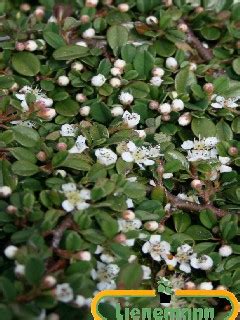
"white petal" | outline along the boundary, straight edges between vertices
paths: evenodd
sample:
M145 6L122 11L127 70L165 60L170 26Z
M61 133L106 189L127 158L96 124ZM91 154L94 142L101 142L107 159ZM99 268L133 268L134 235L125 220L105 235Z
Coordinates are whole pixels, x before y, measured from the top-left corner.
M70 212L74 210L74 206L67 200L65 200L62 202L62 206L65 211Z
M154 252L150 252L150 254L153 260L158 261L158 262L161 261L161 257L160 254L158 254Z
M145 254L149 252L151 248L151 246L149 242L148 241L143 245L142 250L144 254L145 252Z
M152 235L150 238L149 242L152 244L156 244L160 243L161 239L161 236L159 235Z
M190 273L191 272L191 268L189 264L185 263L181 263L183 264L180 264L179 269L184 272L186 273Z
M131 153L129 152L123 152L121 156L124 161L129 162L133 162L134 160L134 159Z

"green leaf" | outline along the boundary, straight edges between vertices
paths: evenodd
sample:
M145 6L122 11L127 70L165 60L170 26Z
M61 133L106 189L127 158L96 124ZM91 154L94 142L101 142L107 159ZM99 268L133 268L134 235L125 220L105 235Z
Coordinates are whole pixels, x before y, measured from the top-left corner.
M81 250L83 245L83 241L79 234L75 231L69 231L66 237L65 242L66 250L71 251L77 251Z
M85 47L76 45L67 45L63 46L54 51L53 56L56 60L71 60L79 58L88 56L89 54L89 49Z
M149 94L150 90L149 85L141 81L135 81L126 87L130 89L131 89L132 95L133 93L134 98L144 98Z
M17 147L16 148L12 148L10 152L17 160L26 160L31 162L34 163L38 160L37 159L33 152L29 151L27 148Z
M234 132L239 134L240 132L240 117L236 117L233 121L231 126L233 131Z
M14 78L11 76L7 76L3 75L3 77L1 74L0 79L0 89L8 89L12 87L12 86L15 82Z
M134 263L126 265L122 268L121 269L120 273L117 280L118 283L124 286L125 289L135 289L139 288L139 286L142 280L143 276L143 272L142 268L139 264L135 263Z
M179 212L173 215L174 225L177 232L181 233L185 232L185 231L191 224L191 219L188 213Z
M225 141L232 140L233 138L233 133L229 125L223 120L222 120L218 122L216 126L216 132L217 138L221 141Z
M11 282L8 278L4 277L0 277L0 290L2 294L7 301L13 301L15 298L17 293L15 288L13 282Z
M217 221L216 215L210 210L206 209L206 210L201 211L199 217L201 222L206 228L210 229L214 226L216 225Z
M40 62L38 58L32 53L28 52L18 52L20 53L15 53L12 58L12 65L15 71L16 71L20 74L26 76L34 76L39 73L40 69Z
M165 39L160 39L155 42L154 47L158 55L162 56L163 57L168 57L173 56L176 50L176 46L171 42Z
M185 233L192 237L195 240L208 240L213 238L213 237L210 231L207 229L201 226L197 225L192 225L187 229Z
M196 78L193 72L188 69L190 68L184 68L186 69L182 69L176 76L175 81L175 87L178 94L184 94L188 93L191 89L191 86L196 83Z
M128 197L133 199L140 198L144 197L146 193L146 188L143 184L136 182L132 182L128 181L130 182L126 182L125 187L124 185L123 191Z
M105 103L101 102L96 102L91 105L91 109L90 113L92 117L95 121L97 121L101 123L109 123L112 117L110 109L109 109Z
M232 66L235 72L239 75L240 75L240 58L237 58L233 60Z
M81 153L80 155L76 154L69 154L67 158L64 162L62 162L60 166L78 170L82 171L86 171L90 170L91 166L87 161L82 158Z
M44 273L45 269L43 261L39 258L35 257L31 257L33 258L28 259L26 266L26 278L28 282L32 285L37 285L39 284Z
M124 27L120 25L114 25L108 29L107 34L107 39L108 43L112 49L116 49L121 47L127 43L128 39L128 30Z
M221 33L219 29L218 28L206 26L201 29L201 33L205 39L210 40L217 40L221 35Z
M55 106L55 108L58 114L65 116L74 116L78 114L80 106L79 105L77 102L69 98L65 100L57 102Z
M56 49L66 45L65 41L64 41L63 37L58 34L54 32L49 31L45 31L44 33L43 31L43 37L46 42L52 47Z
M109 214L96 214L96 219L98 222L105 236L110 239L114 237L118 232L118 225L117 220L113 219Z
M136 54L137 50L134 46L130 44L126 44L126 45L122 47L121 52L122 59L123 59L128 63L132 63L133 60Z
M150 72L154 66L154 58L149 52L145 50L146 51L138 51L133 61L133 64L136 71L138 72L139 76L142 76L147 77Z
M199 254L209 254L213 252L214 252L215 249L217 245L216 243L208 242L203 242L201 243L200 243L194 246L194 252L195 252Z
M216 134L216 127L214 123L208 118L193 118L191 125L193 133L198 137L200 136L201 138L206 137L214 137Z
M13 173L14 173L21 176L31 176L39 172L39 167L32 163L28 161L24 160L20 160L13 163L12 168Z
M16 126L12 128L12 129L14 133L14 137L16 141L22 145L22 146L32 148L30 147L34 147L37 144L40 139L40 137L37 131L31 128L30 128L23 126Z

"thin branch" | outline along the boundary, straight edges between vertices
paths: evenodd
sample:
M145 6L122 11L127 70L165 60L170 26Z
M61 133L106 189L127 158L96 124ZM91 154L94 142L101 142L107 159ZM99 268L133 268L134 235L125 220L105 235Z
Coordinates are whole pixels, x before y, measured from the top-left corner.
M169 191L166 190L166 195L169 202L174 206L179 209L189 212L199 213L200 211L205 210L207 209L212 211L217 217L222 217L229 213L228 212L219 208L217 208L213 205L209 203L205 204L199 204L187 201L180 199L176 196L172 195Z
M184 19L180 19L180 23L186 24L188 27L187 36L187 40L188 44L192 46L197 51L199 55L203 60L207 62L211 60L213 58L213 54L211 49L207 48L204 47L202 43L194 33Z
M52 244L52 248L54 249L58 249L59 247L60 242L65 231L67 229L71 226L72 226L73 222L72 218L69 214L62 222L56 230L54 231L53 235Z

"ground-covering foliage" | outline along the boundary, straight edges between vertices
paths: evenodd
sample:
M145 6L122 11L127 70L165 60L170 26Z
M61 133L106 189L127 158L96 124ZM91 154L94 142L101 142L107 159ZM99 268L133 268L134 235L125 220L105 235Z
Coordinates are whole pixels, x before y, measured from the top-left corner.
M239 239L240 187L239 182L240 148L239 136L240 132L240 5L230 0L215 1L107 0L75 0L59 3L52 0L41 0L28 3L7 0L0 3L0 95L0 236L2 255L0 262L0 318L5 320L16 319L92 319L89 310L90 299L100 290L154 288L162 275L170 280L174 288L227 289L240 296L240 248ZM230 306L214 301L172 301L173 306L214 304L220 312L227 311ZM102 312L111 317L113 310L108 300L102 304Z

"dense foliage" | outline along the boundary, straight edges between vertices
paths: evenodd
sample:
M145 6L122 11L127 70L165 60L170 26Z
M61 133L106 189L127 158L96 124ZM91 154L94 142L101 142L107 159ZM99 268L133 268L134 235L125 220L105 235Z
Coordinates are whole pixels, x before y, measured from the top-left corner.
M240 297L240 234L239 229L240 197L240 144L239 140L240 128L240 4L233 4L233 0L211 1L198 1L122 0L74 0L59 4L52 0L41 0L29 4L6 0L0 3L0 67L0 234L2 253L0 261L0 317L5 320L18 319L92 319L89 309L91 298L98 290L122 288L154 288L160 275L170 279L175 288L228 289ZM217 301L175 301L171 302L176 306L217 304ZM103 313L111 317L112 308L107 300L102 306ZM229 305L219 304L218 310L225 313Z

